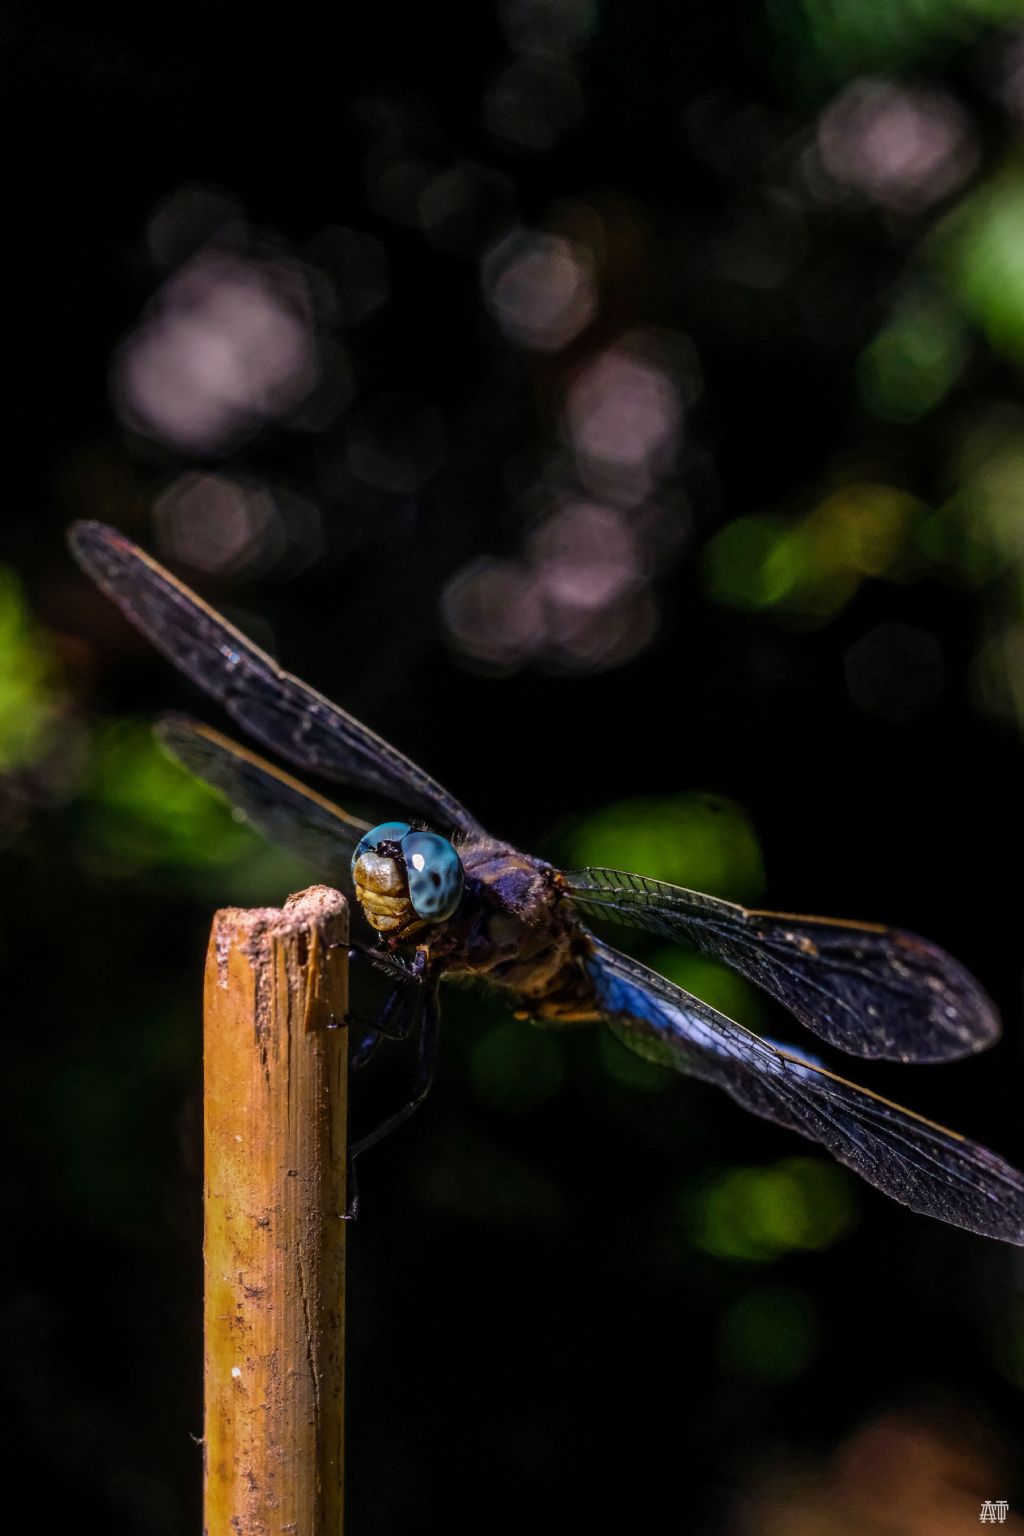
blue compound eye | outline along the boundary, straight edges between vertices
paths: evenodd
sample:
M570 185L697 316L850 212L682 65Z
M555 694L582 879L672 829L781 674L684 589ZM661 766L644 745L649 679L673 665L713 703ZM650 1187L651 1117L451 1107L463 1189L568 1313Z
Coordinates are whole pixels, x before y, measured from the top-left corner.
M441 922L451 916L459 905L464 889L464 873L460 857L449 840L437 834L423 831L408 831L400 842L406 865L410 900L417 915L426 922Z
M409 823L395 821L381 824L373 828L363 836L357 845L352 858L352 871L360 856L367 852L373 852L381 842L388 841L399 843L410 833Z

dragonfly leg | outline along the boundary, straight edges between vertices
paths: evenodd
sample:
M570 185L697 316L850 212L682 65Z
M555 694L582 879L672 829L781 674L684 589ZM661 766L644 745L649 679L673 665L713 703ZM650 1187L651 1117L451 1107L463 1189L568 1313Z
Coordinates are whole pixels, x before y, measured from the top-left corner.
M420 979L426 963L425 951L418 949L410 960L380 945L349 944L348 957L351 965L375 970L395 979Z
M350 1072L357 1072L367 1065L375 1054L385 1036L376 1029L371 1026L351 1048L349 1059Z
M364 1015L350 1011L346 1014L344 1022L347 1027L356 1026L379 1038L399 1042L407 1039L415 1023L416 1014L412 1004L417 995L416 986L401 982L393 988L381 1008L374 1015ZM354 1052L353 1065L360 1065L365 1042L361 1041Z
M355 1160L371 1146L375 1145L412 1114L428 1093L433 1081L436 1064L440 1008L437 981L428 971L425 953L420 950L408 965L397 957L388 956L403 977L393 988L376 1018L364 1022L368 1033L360 1040L353 1053L352 1064L356 1071L372 1056L383 1038L404 1040L419 1028L416 1076L410 1100L369 1133L351 1144L348 1153L348 1198L345 1219L355 1219L359 1203Z
M364 1034L351 1051L350 1068L354 1074L370 1061L385 1038L402 1040L406 1039L421 1016L422 994L416 984L402 983L393 988L375 1021L368 1025ZM347 1162L347 1203L343 1219L350 1220L357 1216L359 1203L357 1174L354 1160L358 1151L364 1150L367 1142L378 1138L382 1131L353 1144L349 1151ZM398 1020L392 1026L388 1021L392 1021L397 1012Z
M383 1006L374 1017L366 1017L350 1010L340 1022L347 1026L356 1026L387 1039L401 1041L408 1037L416 1015L411 1021L403 1017L408 1004L409 993L423 984L425 977L425 958L420 951L410 963L386 951L354 946L349 950L350 962L362 963L393 978L397 982ZM357 1070L369 1056L364 1056L365 1040L353 1052L352 1065Z
M354 1216L358 1203L354 1173L354 1161L364 1152L378 1143L411 1116L429 1092L433 1082L436 1068L440 1010L436 986L429 986L416 994L416 1011L419 1030L416 1077L410 1100L389 1116L371 1132L352 1144L349 1149L350 1197L347 1216Z
M356 1220L359 1210L358 1180L354 1163L350 1155L347 1163L346 1182L346 1207L343 1213L343 1220Z

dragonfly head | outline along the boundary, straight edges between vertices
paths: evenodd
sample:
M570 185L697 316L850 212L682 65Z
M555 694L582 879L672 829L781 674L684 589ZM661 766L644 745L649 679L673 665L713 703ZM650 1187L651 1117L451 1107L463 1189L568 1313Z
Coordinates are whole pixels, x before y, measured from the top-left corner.
M450 841L435 833L413 829L405 822L388 822L377 826L363 836L353 854L352 873L356 896L371 926L384 936L403 938L429 924L443 922L457 910L464 890L464 873L461 859Z

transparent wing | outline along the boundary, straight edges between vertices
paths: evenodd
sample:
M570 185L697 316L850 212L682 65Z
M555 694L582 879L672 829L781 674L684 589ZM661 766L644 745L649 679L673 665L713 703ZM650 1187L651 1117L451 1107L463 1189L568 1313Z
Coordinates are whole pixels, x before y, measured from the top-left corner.
M885 927L748 910L725 901L631 873L599 868L564 873L566 891L587 915L642 928L673 940L684 938L735 969L782 1004L810 1030L837 1047L862 1057L924 1062L954 1059L988 1047L1000 1034L1000 1021L992 1002L967 970L940 948L911 933Z
M192 773L216 789L235 809L267 839L313 864L336 884L348 885L353 849L371 825L347 813L273 765L209 727L182 716L167 716L156 725L156 734L166 750Z
M723 1087L743 1107L813 1140L884 1193L915 1211L990 1237L1024 1246L1024 1175L987 1149L766 1042L634 960L599 942L587 963L601 1007L614 1034L636 1053Z
M422 770L376 734L282 668L131 541L99 522L78 522L71 528L70 543L76 559L130 620L195 684L223 704L230 716L262 744L297 766L386 797L406 809L419 808L439 827L471 832L480 830L471 814Z

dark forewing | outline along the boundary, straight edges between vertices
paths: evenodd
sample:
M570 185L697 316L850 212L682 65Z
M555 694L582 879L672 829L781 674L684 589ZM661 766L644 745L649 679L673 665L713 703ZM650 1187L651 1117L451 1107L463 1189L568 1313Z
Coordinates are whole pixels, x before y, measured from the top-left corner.
M745 1108L814 1140L884 1193L913 1210L990 1237L1024 1246L1024 1175L985 1148L765 1042L646 967L599 942L587 963L601 1007L616 1035L636 1053L719 1085Z
M99 522L79 522L71 529L70 546L78 561L127 616L193 682L224 705L231 717L265 746L297 765L397 802L403 809L420 809L440 828L471 832L480 830L473 817L433 779L380 737L282 668L131 541Z
M167 750L192 773L213 787L268 840L310 862L336 885L348 883L351 859L355 846L370 826L328 801L273 765L209 727L181 716L167 716L156 725L156 734Z
M636 874L598 868L566 873L563 878L569 894L587 915L643 928L673 940L685 939L734 968L785 1006L811 1031L839 1048L864 1057L923 1062L955 1059L989 1046L999 1036L1000 1020L989 998L966 969L938 947L913 934L891 928L755 911Z

